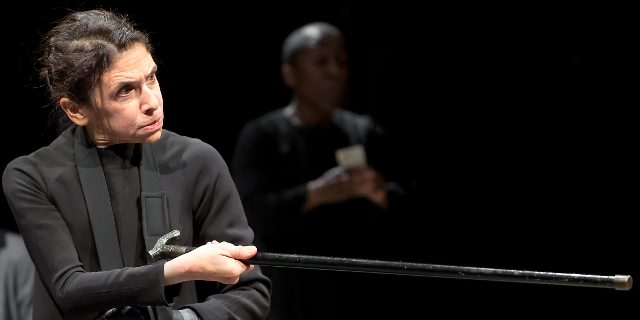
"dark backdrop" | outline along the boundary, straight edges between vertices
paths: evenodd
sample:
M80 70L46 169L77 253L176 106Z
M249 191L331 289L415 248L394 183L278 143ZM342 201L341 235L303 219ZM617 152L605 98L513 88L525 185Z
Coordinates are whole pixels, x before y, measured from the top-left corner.
M397 166L391 175L405 186L408 194L403 216L389 217L390 225L404 231L391 238L381 234L381 241L397 242L397 252L388 255L406 261L547 271L604 274L633 274L637 268L637 201L637 139L632 108L637 108L637 52L634 48L638 26L631 18L629 7L569 5L527 6L418 6L395 2L379 5L350 1L255 3L220 3L201 5L188 2L156 3L115 1L86 3L64 1L43 5L27 2L8 5L3 22L3 82L2 167L17 156L28 154L54 140L55 128L49 125L45 94L33 67L33 51L42 34L72 9L112 8L129 16L152 35L165 104L166 128L186 136L197 137L215 147L229 163L238 132L246 121L287 104L290 95L279 78L280 45L288 33L302 24L322 19L344 30L350 54L351 72L349 110L371 115L385 127L393 144L387 155ZM394 305L378 306L382 311L432 314L444 310L452 315L482 314L509 317L529 315L613 313L628 307L639 296L633 292L378 275L368 275L370 280L397 283L397 290L386 293ZM2 226L16 230L5 199L1 199Z

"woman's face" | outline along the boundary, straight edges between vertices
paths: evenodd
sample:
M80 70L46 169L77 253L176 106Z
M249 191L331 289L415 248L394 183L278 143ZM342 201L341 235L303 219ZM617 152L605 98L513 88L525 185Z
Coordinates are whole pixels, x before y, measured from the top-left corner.
M143 45L136 45L130 49L119 54L113 64L103 75L96 91L96 108L90 108L87 131L97 146L106 146L119 143L151 143L160 138L163 124L163 101L156 73L157 67L149 53Z

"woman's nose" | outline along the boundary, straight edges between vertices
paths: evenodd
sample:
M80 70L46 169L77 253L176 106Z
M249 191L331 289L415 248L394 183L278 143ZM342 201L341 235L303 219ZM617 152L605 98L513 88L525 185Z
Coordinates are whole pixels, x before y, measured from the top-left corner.
M147 86L143 86L141 94L141 104L142 112L149 115L153 114L153 112L159 108L161 104L159 100L151 89Z

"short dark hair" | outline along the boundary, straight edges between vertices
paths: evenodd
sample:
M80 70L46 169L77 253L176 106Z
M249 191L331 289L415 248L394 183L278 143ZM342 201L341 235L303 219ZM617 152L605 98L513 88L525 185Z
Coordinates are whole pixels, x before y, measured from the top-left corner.
M295 64L297 54L302 48L310 46L319 41L323 34L327 33L337 35L342 38L342 33L337 27L325 22L314 22L301 26L288 35L283 44L282 49L281 64ZM313 30L315 32L309 32Z
M81 105L95 105L95 91L104 72L112 65L117 54L127 50L136 44L143 44L151 54L152 50L148 36L144 33L135 29L133 23L127 17L105 10L99 9L90 11L76 12L69 15L45 35L40 43L38 51L39 57L37 61L41 79L46 82L52 104L57 107L61 98L65 97Z

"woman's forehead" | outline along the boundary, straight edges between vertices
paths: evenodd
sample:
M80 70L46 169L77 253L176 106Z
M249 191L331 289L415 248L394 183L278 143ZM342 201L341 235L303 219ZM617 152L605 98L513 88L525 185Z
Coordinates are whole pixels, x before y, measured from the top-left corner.
M129 79L138 78L143 75L145 79L147 75L155 66L155 64L152 57L144 46L140 44L134 46L128 50L122 52L117 55L113 64L103 75L103 80L107 80L108 82L117 81L124 78Z

